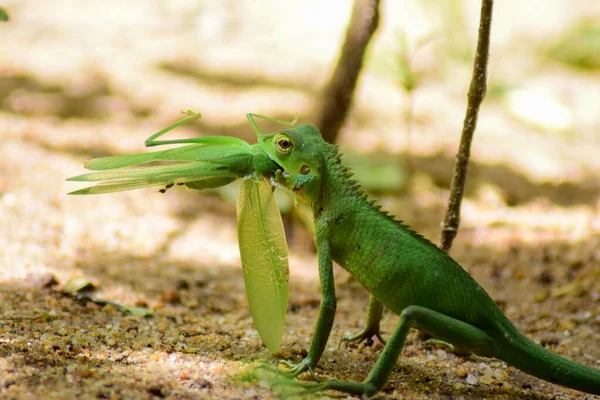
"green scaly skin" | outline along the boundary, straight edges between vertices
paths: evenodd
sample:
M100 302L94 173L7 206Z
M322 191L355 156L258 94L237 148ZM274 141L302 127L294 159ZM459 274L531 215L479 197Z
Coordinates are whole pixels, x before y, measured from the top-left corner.
M378 319L382 304L400 317L399 322L367 378L362 382L346 382L335 380L315 384L295 383L307 393L332 390L372 397L384 386L400 354L409 328L416 328L457 347L481 355L499 358L527 373L550 382L600 396L600 371L558 356L531 341L511 323L479 284L445 252L374 205L351 179L351 172L341 164L338 148L325 142L317 128L309 125L301 125L292 129L259 137L259 145L285 172L277 178L279 182L313 209L322 300L314 334L308 356L292 368L288 375L296 376L305 371L312 373L324 350L332 327L336 306L332 261L336 262L357 278L372 295L373 320ZM366 336L379 333L376 326ZM358 340L366 339L361 332Z

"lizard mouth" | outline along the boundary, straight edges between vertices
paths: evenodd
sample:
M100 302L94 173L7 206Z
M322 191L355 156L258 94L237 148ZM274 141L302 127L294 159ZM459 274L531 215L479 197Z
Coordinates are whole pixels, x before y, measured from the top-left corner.
M284 178L285 178L285 182L287 182L290 176L290 175L282 165L278 163L274 160L272 160L279 168L278 167L278 171L281 171L280 176Z
M269 155L268 155L271 161L275 163L279 168L278 169L282 171L281 174L281 175L285 177L289 176L288 172L286 171L284 167L275 160Z

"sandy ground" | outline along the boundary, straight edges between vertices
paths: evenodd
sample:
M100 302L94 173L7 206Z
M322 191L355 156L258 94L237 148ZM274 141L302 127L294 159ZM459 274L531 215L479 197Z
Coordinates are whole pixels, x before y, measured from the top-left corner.
M0 27L0 397L11 399L277 398L266 376L252 373L263 362L274 366L278 357L299 362L309 345L320 299L315 257L309 234L297 226L290 231L292 294L283 345L277 357L269 354L254 331L246 302L237 246L235 207L230 195L174 190L162 194L150 189L93 197L72 197L65 193L80 187L64 179L84 172L83 161L95 156L142 151L144 138L179 118L179 110L203 111L202 121L173 133L174 137L214 134L236 135L252 142L253 134L243 115L250 111L287 118L297 112L308 123L337 52L350 9L345 1L317 2L217 2L140 0L123 2L15 0L3 2L13 19ZM548 59L545 50L574 24L600 14L599 5L586 1L514 1L496 4L490 68L490 93L484 104L475 141L462 226L451 254L474 275L520 329L548 349L585 364L600 368L600 136L600 76L597 71L577 71ZM436 243L464 111L478 11L475 1L450 2L441 9L432 2L386 1L382 27L371 50L350 119L340 138L344 149L388 153L400 160L409 179L401 192L380 194L380 203ZM496 360L455 354L446 348L425 344L412 333L384 393L391 399L592 399L588 395L542 382ZM336 267L338 310L331 340L317 371L320 376L360 381L381 352L381 346L336 347L343 335L358 331L364 322L368 295L340 268ZM114 307L79 301L61 293L62 285L77 276L96 284L95 296L121 305L152 308L154 317L130 316ZM400 57L402 40L406 40L418 84L409 96L390 67ZM382 328L390 333L397 318L386 314Z

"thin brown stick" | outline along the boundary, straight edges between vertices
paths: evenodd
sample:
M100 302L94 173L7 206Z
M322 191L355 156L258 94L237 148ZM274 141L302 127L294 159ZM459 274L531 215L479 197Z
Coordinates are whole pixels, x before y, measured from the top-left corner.
M337 65L323 95L323 101L319 115L319 120L316 125L322 133L325 140L331 143L335 143L339 132L347 116L359 75L363 65L364 53L379 23L379 6L380 0L355 0L351 18L346 34Z
M480 106L486 94L487 67L489 51L489 42L492 18L493 0L482 0L482 4L477 48L474 63L473 73L468 93L468 101L459 148L456 158L456 163L453 176L449 200L444 221L442 225L441 238L441 247L444 251L448 252L457 233L460 222L460 208L464 190L470 154L470 149L473 135L476 128L478 114Z

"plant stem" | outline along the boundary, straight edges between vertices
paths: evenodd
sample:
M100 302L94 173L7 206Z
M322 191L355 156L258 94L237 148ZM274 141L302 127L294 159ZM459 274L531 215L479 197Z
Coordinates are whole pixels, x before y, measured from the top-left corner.
M478 114L481 103L484 99L487 87L486 83L487 77L487 66L489 51L489 42L492 18L493 0L482 0L480 22L477 46L472 77L468 93L468 99L466 115L464 120L461 138L452 181L449 200L444 221L442 225L441 238L441 247L444 251L448 252L457 233L460 222L460 208L467 174L472 138L476 128Z

